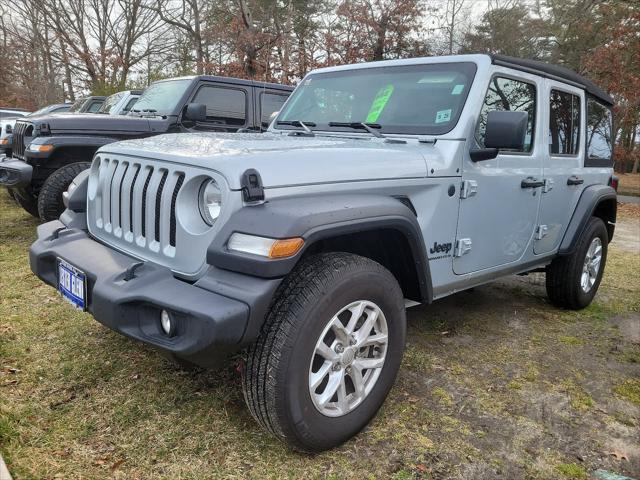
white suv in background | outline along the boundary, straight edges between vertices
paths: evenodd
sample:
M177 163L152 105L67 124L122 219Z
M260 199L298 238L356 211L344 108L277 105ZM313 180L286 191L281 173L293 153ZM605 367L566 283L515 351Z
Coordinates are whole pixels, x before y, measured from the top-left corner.
M142 90L126 90L110 95L106 99L100 108L96 113L100 114L119 115L125 115L130 112L130 111L142 93Z
M23 117L32 117L52 113L60 113L68 111L71 107L72 103L62 103L60 104L54 104L46 106L34 112L30 112L16 109L0 109L0 156L2 155L11 156L11 137L16 120ZM3 116L5 112L10 112L5 116Z

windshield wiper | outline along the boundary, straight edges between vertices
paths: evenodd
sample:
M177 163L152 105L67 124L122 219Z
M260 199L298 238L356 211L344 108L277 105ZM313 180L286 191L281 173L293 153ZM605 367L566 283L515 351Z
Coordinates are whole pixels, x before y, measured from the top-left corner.
M297 120L292 120L294 121L277 121L276 124L279 125L285 125L298 126L304 129L306 133L310 135L315 136L313 132L310 127L314 127L317 125L313 122L305 122Z
M330 122L327 124L331 127L345 127L355 129L363 129L371 134L376 137L385 139L385 142L392 143L406 143L406 141L401 139L396 139L390 138L376 130L383 127L379 124L375 123L355 122Z
M161 114L157 113L157 109L131 109L127 114L132 112L142 117L155 117L160 116L158 117L166 118L166 115Z
M346 127L354 129L364 129L368 132L374 136L378 138L385 138L387 137L375 129L381 129L381 125L375 123L353 122L330 122L327 124L331 127Z

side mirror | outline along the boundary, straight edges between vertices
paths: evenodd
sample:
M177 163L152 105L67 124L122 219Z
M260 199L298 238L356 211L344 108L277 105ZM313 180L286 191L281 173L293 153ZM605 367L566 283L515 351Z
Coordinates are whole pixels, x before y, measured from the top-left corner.
M201 121L206 121L206 105L197 103L188 103L184 115L184 119L194 121L196 122Z
M471 159L475 162L495 158L498 154L500 149L510 149L519 150L523 149L527 132L528 118L527 112L511 111L500 111L496 110L488 113L484 140L485 148L477 149L472 149L470 152Z

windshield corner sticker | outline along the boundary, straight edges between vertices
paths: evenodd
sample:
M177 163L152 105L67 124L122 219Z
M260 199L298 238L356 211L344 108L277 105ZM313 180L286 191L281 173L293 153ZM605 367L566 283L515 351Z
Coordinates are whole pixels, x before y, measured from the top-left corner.
M446 109L448 110L441 110L436 113L436 117L435 122L436 124L450 121L451 117L452 110L450 109Z
M366 118L365 123L376 123L379 117L384 109L390 98L394 90L394 86L390 84L381 88L377 93L374 99Z
M463 92L464 88L464 84L458 84L454 86L452 90L451 95L459 95Z

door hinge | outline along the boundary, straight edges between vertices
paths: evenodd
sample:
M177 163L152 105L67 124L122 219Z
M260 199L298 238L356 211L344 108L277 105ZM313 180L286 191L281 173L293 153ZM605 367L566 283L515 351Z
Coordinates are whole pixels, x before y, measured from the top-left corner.
M476 180L464 180L461 185L460 198L464 199L473 196L477 193L477 189L478 185Z
M543 193L546 193L552 190L553 188L554 183L553 179L547 178L545 179L544 180L544 184L542 190Z
M467 238L463 238L465 239L461 239L457 240L455 249L454 254L455 257L460 257L470 251L472 247L472 243L471 239Z
M546 225L539 225L536 230L536 234L535 236L536 240L540 240L544 238L548 233L548 226Z

